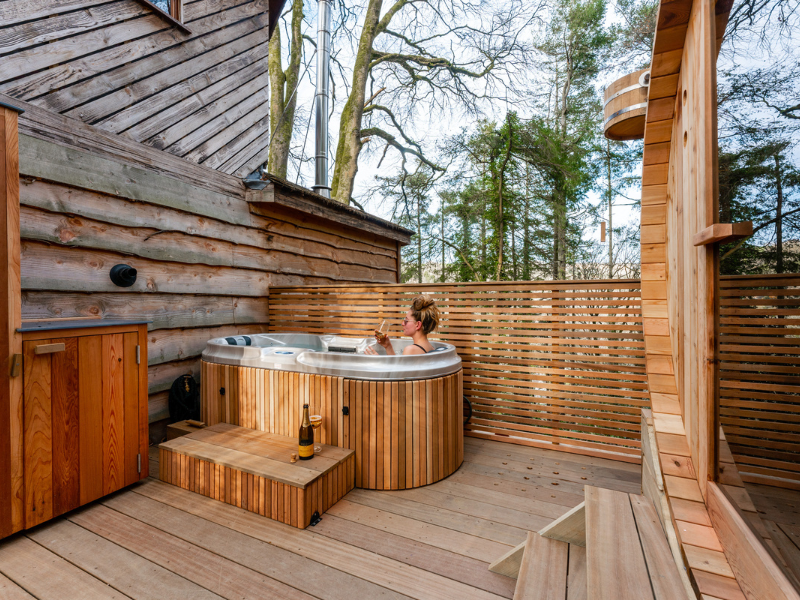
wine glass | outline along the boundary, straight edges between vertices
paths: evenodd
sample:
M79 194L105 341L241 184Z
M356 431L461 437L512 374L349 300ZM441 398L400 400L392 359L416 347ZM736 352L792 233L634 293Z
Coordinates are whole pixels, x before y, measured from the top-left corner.
M380 326L376 330L376 336L381 343L387 336L390 328L389 324L386 320L382 320Z
M311 415L309 418L314 431L318 430L321 426L322 422L322 415ZM321 453L321 445L314 445L314 453Z

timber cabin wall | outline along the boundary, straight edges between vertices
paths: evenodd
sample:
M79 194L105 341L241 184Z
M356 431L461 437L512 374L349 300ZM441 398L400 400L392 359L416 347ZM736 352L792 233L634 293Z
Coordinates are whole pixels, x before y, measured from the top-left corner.
M398 280L399 248L410 239L407 231L278 180L262 192L248 192L240 180L266 161L269 141L267 60L269 36L284 3L280 0L183 0L183 24L177 24L141 0L6 0L0 3L0 100L24 109L20 124L22 317L26 319L85 317L149 319L150 422L167 416L166 398L171 381L186 372L199 376L199 356L210 337L262 331L268 327L268 286L345 282L394 283ZM127 263L139 270L138 282L128 289L114 286L107 275L112 265Z
M26 110L19 118L20 159L22 319L75 318L142 318L152 321L148 330L150 422L167 417L167 393L173 379L189 371L199 378L199 358L208 338L265 331L268 324L268 292L271 285L331 284L335 282L396 283L398 247L409 242L409 231L278 180L260 192L247 191L239 177L224 174L74 120L0 94L0 99ZM138 269L138 281L130 288L116 287L109 279L109 269L120 262Z
M137 0L6 0L0 3L0 93L81 121L222 172L244 177L267 160L269 137L267 60L270 25L270 7L278 15L282 2L278 0L183 0L183 27L177 25L147 3Z

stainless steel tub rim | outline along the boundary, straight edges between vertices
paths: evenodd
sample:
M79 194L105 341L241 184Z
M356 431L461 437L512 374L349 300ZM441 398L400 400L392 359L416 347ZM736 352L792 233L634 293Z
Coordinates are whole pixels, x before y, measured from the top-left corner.
M228 338L217 338L209 340L202 356L203 360L214 363L294 372L319 374L366 380L387 381L400 381L436 378L455 373L461 369L461 360L453 345L442 342L432 342L435 351L420 355L402 355L403 349L413 343L406 339L391 339L396 355L386 355L384 350L371 338L295 333L266 333ZM363 354L367 346L373 346L379 354L374 355ZM332 351L328 348L353 348L353 353Z

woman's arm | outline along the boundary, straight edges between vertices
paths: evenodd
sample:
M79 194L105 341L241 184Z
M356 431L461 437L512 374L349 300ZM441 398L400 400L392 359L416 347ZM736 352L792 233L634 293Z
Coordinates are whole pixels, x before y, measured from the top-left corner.
M377 343L381 345L385 350L387 355L395 355L395 352L391 344L390 339L388 334L382 334L377 330L375 330L375 336Z

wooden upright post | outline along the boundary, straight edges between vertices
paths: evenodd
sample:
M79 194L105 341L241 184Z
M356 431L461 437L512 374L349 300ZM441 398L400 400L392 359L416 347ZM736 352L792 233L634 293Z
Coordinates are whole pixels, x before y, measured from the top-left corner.
M0 330L0 346L4 363L0 371L0 539L22 529L23 523L22 373L21 369L22 337L17 331L21 324L20 228L18 128L17 117L22 110L0 103L0 313L4 321Z

